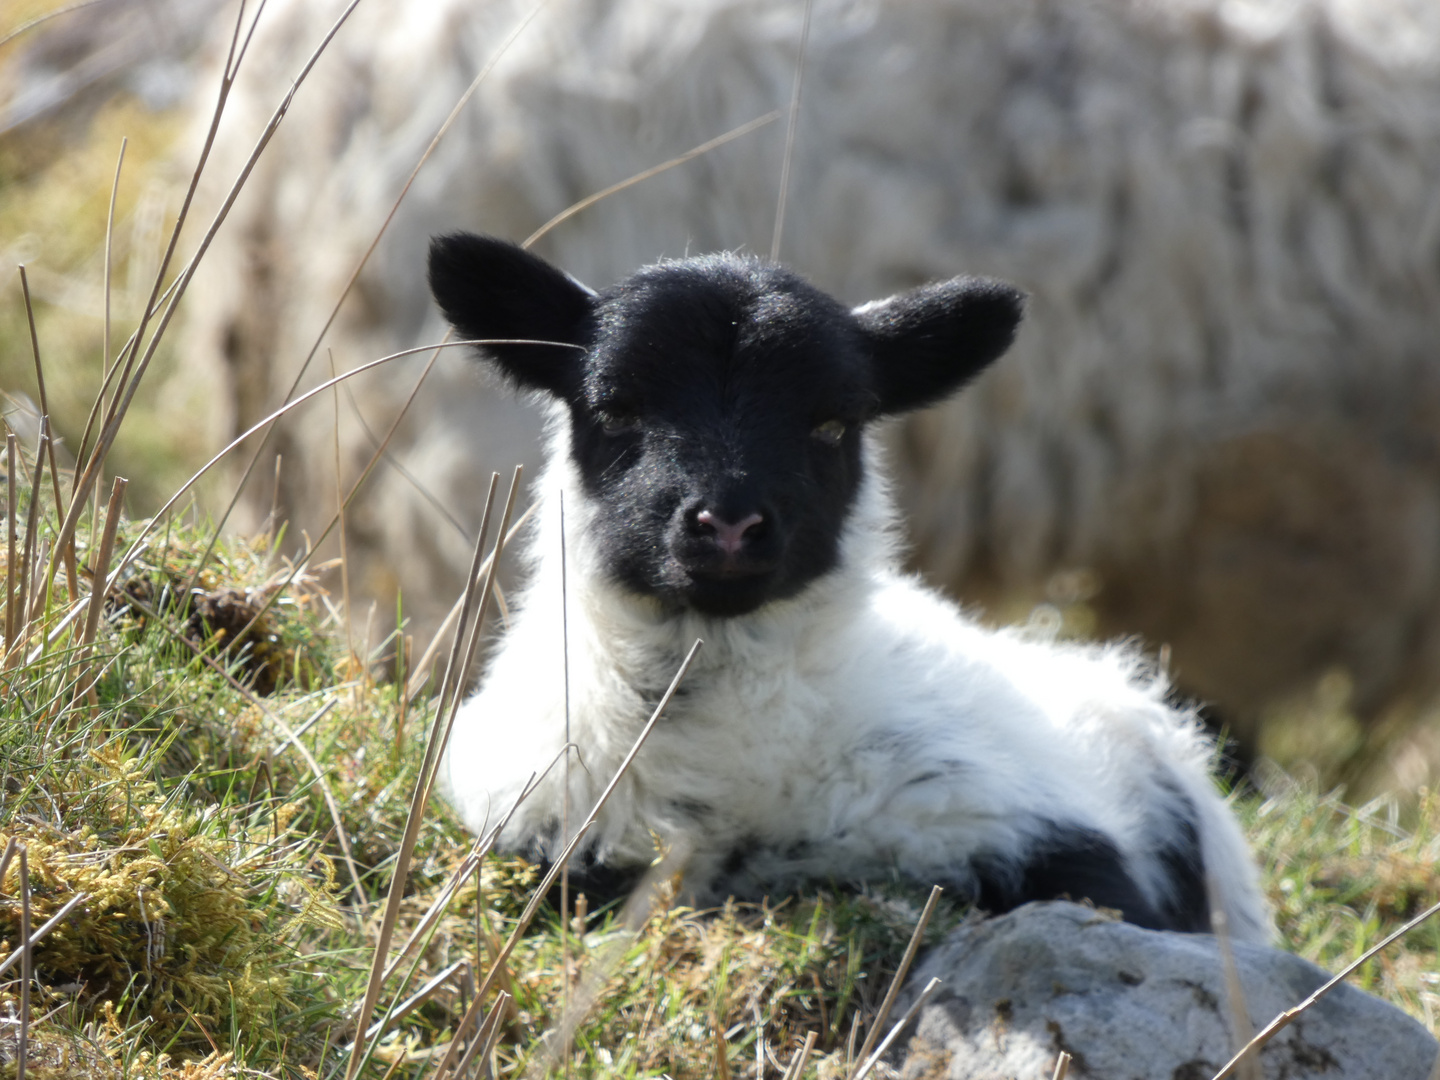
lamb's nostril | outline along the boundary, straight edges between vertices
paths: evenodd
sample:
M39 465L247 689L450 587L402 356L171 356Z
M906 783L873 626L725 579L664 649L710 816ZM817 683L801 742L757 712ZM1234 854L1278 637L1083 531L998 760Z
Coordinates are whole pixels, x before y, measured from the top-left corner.
M733 555L739 552L745 544L747 534L763 525L765 519L760 513L752 513L738 522L729 522L707 509L699 512L696 517L696 522L703 528L712 532L718 547L727 555Z

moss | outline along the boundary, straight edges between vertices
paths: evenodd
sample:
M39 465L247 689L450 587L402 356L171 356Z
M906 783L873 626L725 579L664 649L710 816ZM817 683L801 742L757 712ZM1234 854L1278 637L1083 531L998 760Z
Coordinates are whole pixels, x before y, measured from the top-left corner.
M57 998L73 995L87 1015L109 1001L147 1017L151 1040L199 1048L207 1043L205 1033L268 1021L277 1011L294 1011L294 931L305 926L334 926L333 875L311 839L288 840L285 821L294 811L283 804L260 816L244 806L214 807L200 813L165 795L142 762L126 756L117 739L68 766L54 769L19 800L5 836L23 843L29 860L32 918L37 927L78 894L85 897L35 951L35 978ZM7 956L19 940L19 860L14 860L0 887L0 948ZM0 992L0 1001L15 1002L12 989Z

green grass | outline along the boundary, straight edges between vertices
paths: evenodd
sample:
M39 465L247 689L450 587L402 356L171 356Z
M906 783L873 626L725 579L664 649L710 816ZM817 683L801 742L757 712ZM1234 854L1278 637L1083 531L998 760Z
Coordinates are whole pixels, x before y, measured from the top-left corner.
M429 713L412 707L403 738L396 685L375 683L326 631L330 609L303 575L265 615L264 651L222 652L223 641L166 599L197 569L205 530L176 527L160 554L140 563L111 599L97 644L97 708L76 696L77 652L60 647L3 675L0 758L6 810L2 833L28 848L33 926L83 891L88 899L36 950L34 1033L58 1046L77 1039L144 1073L221 1049L237 1074L328 1075L338 1067L372 955L375 920L406 819ZM884 898L823 897L699 914L678 907L655 916L639 935L620 929L614 912L600 912L563 940L552 910L520 942L501 984L515 998L497 1061L516 1073L547 1052L544 1035L587 980L603 990L573 1039L581 1073L699 1076L713 1073L719 1030L738 1073L758 1038L787 1063L811 1029L820 1033L820 1056L844 1049L854 1014L873 1011L910 934L921 898L901 892ZM465 978L483 970L517 921L537 875L522 863L491 856L480 877L458 889L420 956L411 987L462 959L479 958L384 1039L367 1074L379 1076L410 1048L442 1044L463 1011ZM470 840L437 805L421 831L395 940L403 942L470 847ZM197 579L203 594L272 595L283 570L263 547L230 544ZM20 917L18 861L14 859L0 887L0 956L15 949ZM323 786L281 734L321 714L300 738L320 765ZM338 809L360 885L350 876L324 787ZM19 1007L14 981L0 985L0 1007ZM262 677L276 684L264 698L243 689ZM954 921L951 911L935 921L932 936Z
M340 1077L402 832L431 714L423 698L401 713L397 685L370 677L394 667L387 642L364 663L344 653L330 604L304 572L281 590L290 569L264 544L227 543L197 576L206 528L175 524L112 597L97 642L97 707L75 696L78 654L59 640L41 658L0 675L0 774L5 810L0 833L27 846L34 926L82 891L88 897L36 951L30 1075ZM714 1077L722 1051L732 1076L753 1075L758 1041L775 1076L813 1031L819 1040L806 1075L842 1076L855 1017L862 1038L913 928L924 895L895 885L867 896L815 895L703 913L671 907L631 932L614 910L592 913L562 936L558 915L545 906L495 983L512 996L494 1058L501 1075L520 1076L561 1058L560 1025L579 999L594 999L571 1035L571 1071L575 1076ZM1286 947L1335 970L1432 901L1440 890L1440 800L1428 794L1413 808L1381 802L1359 810L1280 778L1237 804L1264 867ZM462 883L382 996L380 1011L460 963L430 997L386 1031L361 1075L427 1077L537 882L534 867L492 855ZM1440 925L1428 924L1358 971L1354 981L1435 1027ZM397 951L468 854L472 841L437 803L421 828L394 939ZM274 599L261 638L237 651L192 611L166 601L194 574L202 594ZM0 959L16 947L20 909L17 859L0 882ZM936 941L964 912L944 904L927 937ZM0 1037L0 1077L13 1074L13 1028ZM0 1010L19 1010L14 973L0 984ZM321 781L286 739L295 729L320 768ZM355 876L345 862L339 830L347 836ZM267 696L246 688L265 679L274 684Z
M1359 808L1348 807L1339 797L1281 777L1274 781L1272 798L1243 800L1238 806L1261 865L1284 947L1332 971L1345 967L1391 931L1440 900L1440 800L1433 791L1422 791L1414 805L1402 807L1396 798L1381 799ZM1350 981L1402 1007L1435 1031L1440 1030L1440 922L1433 918L1410 933L1400 944L1361 966Z

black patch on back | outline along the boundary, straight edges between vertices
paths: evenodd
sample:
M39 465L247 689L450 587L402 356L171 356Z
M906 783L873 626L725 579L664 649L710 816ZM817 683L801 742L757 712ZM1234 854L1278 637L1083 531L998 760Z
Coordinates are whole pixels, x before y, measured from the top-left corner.
M1174 809L1170 811L1172 833L1169 841L1158 849L1157 857L1165 869L1171 885L1171 895L1163 905L1164 914L1171 928L1191 932L1208 932L1212 929L1205 877L1206 871L1199 835L1195 825L1196 809L1192 800L1169 782L1165 786L1175 801Z
M977 906L993 913L1003 913L1029 901L1067 898L1121 911L1126 921L1151 929L1190 929L1173 924L1166 913L1157 912L1145 898L1124 864L1123 857L1110 839L1098 831L1077 826L1056 823L1021 857L997 853L977 856L970 861L978 882Z
M1175 840L1157 853L1172 882L1173 897L1157 907L1145 898L1114 842L1100 831L1056 822L1022 855L983 852L969 860L973 878L964 883L940 881L991 914L1002 914L1030 901L1065 899L1120 911L1126 921L1145 928L1189 932L1206 932L1211 928L1197 828L1181 811L1194 810L1191 801L1177 790L1173 826ZM781 861L802 861L814 852L813 841L795 841L781 848L751 837L737 843L722 860L716 879L695 886L727 889L739 899L753 899L769 891L762 882L747 880L754 867ZM620 865L599 862L592 851L584 853L569 874L571 896L584 892L593 910L628 897L644 878L646 867L640 864ZM825 880L830 887L848 891L860 883ZM558 910L559 884L546 897ZM536 853L535 858L547 871L551 863Z

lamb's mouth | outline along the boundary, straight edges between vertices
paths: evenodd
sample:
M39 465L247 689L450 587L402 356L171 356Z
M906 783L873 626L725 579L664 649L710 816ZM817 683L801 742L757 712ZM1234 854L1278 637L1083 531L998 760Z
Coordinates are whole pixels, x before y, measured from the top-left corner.
M692 571L683 593L686 606L704 615L716 617L734 617L750 613L777 597L775 590L776 572L772 569L750 570L735 566L701 572Z

